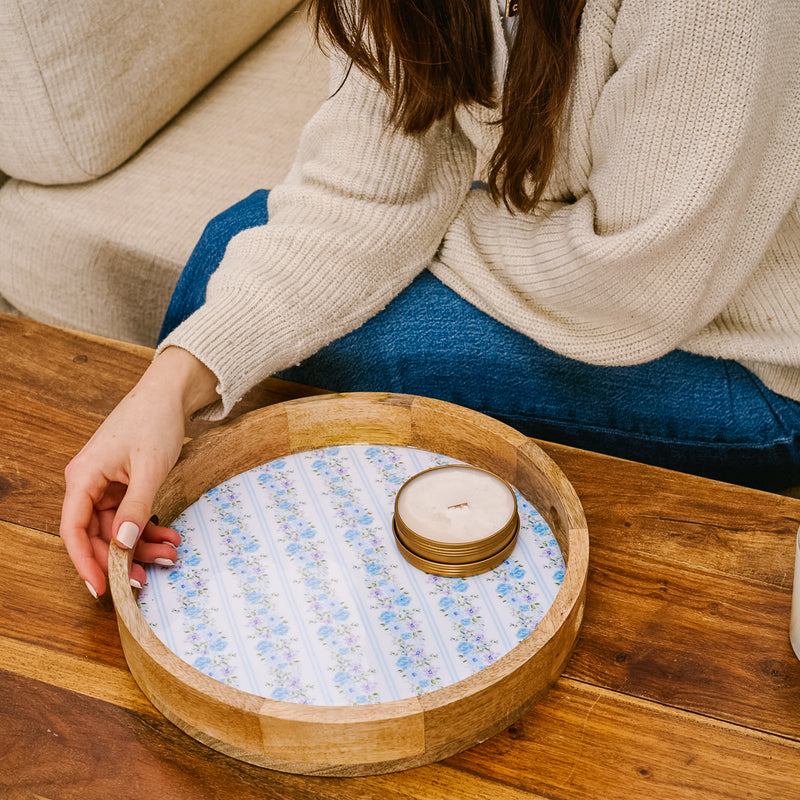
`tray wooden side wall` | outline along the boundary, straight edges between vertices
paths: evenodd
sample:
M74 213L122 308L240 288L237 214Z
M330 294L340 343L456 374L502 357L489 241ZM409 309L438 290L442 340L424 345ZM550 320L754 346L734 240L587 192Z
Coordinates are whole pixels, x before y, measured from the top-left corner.
M553 604L535 630L497 663L455 684L410 699L362 706L311 706L264 699L219 683L186 664L159 641L141 614L127 578L132 553L112 546L108 574L125 655L133 676L156 707L189 735L240 760L283 771L322 775L364 775L398 770L436 761L467 748L508 727L545 694L560 675L574 647L582 620L588 567L588 533L580 501L561 470L537 445L511 428L484 415L454 405L419 397L381 393L359 393L305 398L262 408L189 441L157 496L153 510L166 525L205 492L230 477L279 457L314 448L361 443L411 446L451 456L492 471L511 483L537 508L552 528L566 561L565 577Z

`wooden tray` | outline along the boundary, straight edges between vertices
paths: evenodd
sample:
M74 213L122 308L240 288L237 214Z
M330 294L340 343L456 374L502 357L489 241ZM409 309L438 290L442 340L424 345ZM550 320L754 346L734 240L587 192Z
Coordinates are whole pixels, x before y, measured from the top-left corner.
M316 706L266 699L213 680L179 658L158 639L142 615L128 580L132 552L112 547L109 562L109 577L125 656L134 678L151 701L170 720L194 738L240 760L283 771L323 775L359 775L395 771L435 761L472 746L509 726L542 697L562 672L576 641L583 613L588 562L588 535L581 505L571 485L551 459L527 437L490 418L458 406L418 397L372 393L317 396L262 408L190 441L155 499L153 510L166 525L207 491L232 476L270 460L314 448L361 443L410 446L447 455L495 472L517 488L540 512L552 529L567 564L563 581L554 602L534 631L499 661L461 681L410 699L358 706Z

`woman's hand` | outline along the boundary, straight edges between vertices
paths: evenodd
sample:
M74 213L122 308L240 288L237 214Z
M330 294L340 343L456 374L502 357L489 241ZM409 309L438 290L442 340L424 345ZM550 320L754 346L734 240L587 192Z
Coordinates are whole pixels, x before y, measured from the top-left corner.
M216 379L212 372L187 351L170 346L156 358L134 388L116 407L66 469L66 490L62 510L60 534L77 571L95 597L105 593L109 546L112 539L125 548L134 548L134 561L172 565L180 538L174 530L157 525L150 517L154 495L179 456L184 438L185 421L191 413L216 400ZM146 573L140 564L134 562L130 576L132 585L143 585Z

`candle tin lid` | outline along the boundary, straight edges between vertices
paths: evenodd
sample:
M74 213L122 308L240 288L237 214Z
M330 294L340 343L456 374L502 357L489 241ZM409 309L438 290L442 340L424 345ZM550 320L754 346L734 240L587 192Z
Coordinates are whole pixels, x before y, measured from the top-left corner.
M393 531L398 549L408 562L427 572L449 577L465 577L493 569L508 557L516 544L520 523L515 494L511 486L497 475L467 464L452 464L432 468L412 476L399 490L395 500Z

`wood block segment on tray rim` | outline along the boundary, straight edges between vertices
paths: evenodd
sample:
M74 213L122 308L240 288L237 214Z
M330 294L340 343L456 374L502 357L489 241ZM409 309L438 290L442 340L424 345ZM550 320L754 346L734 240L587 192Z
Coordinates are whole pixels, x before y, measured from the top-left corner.
M294 453L337 445L366 444L407 446L411 441L410 411L414 398L407 395L384 393L365 393L360 398L358 394L335 394L297 399L284 403L288 417L289 435L289 452Z
M579 500L559 469L540 448L511 428L480 414L446 403L403 395L367 393L302 398L252 412L189 443L153 506L163 521L172 519L198 497L227 478L272 459L314 447L358 442L423 447L491 469L513 484L524 478L523 495L539 491L543 495L526 497L535 505L548 504L548 513L556 515L554 529L566 557L565 577L555 600L536 630L495 664L459 682L416 698L366 706L307 706L256 697L217 682L182 661L157 638L141 614L127 579L132 553L112 546L108 570L125 654L134 677L151 700L170 720L206 743L243 760L288 771L321 774L367 774L423 764L461 750L506 727L544 695L561 672L575 644L582 617L588 568L588 536Z
M490 417L459 406L422 397L414 399L411 409L412 446L453 457L495 473L514 486L518 448L528 441L521 433ZM542 451L541 458L550 460Z

